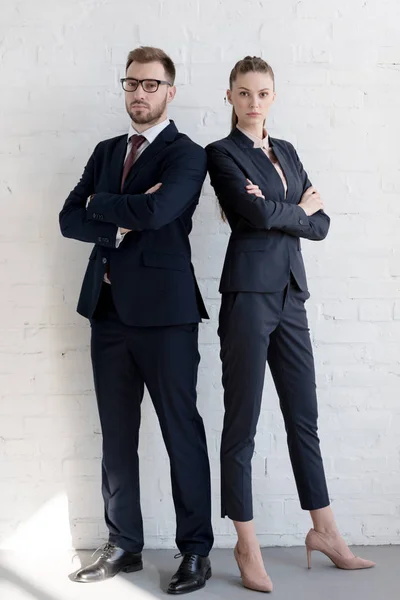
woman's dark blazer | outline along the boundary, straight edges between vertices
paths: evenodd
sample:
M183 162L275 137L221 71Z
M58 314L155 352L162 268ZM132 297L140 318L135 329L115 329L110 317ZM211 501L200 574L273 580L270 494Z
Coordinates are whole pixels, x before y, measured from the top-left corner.
M304 192L311 184L292 144L283 140L270 138L270 144L285 174L288 188L285 200L283 183L277 171L262 149L253 147L253 141L237 129L233 129L229 136L207 146L208 168L212 185L231 228L231 234L226 254L220 285L220 292L276 292L284 289L292 273L301 290L307 291L307 282L299 239L323 240L328 234L330 219L322 210L309 217L298 205ZM266 200L246 192L247 178L260 187Z

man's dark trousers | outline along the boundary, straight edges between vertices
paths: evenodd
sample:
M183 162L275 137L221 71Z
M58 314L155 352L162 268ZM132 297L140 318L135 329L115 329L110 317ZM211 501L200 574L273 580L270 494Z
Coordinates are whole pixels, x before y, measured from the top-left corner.
M143 530L140 504L138 447L141 406L145 384L149 392L159 420L165 444L170 458L172 489L177 521L176 542L180 552L208 555L213 540L210 511L210 477L204 426L196 407L196 391L197 371L200 358L198 351L198 323L161 327L134 327L123 324L119 318L113 303L111 286L104 283L98 307L91 322L92 330L91 349L94 378L103 438L102 489L105 506L105 519L110 532L109 541L128 551L139 552L143 549Z

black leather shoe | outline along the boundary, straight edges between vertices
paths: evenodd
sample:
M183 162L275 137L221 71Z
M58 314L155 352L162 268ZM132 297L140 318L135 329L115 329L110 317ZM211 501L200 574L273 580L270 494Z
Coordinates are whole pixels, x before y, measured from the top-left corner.
M134 553L128 552L108 542L103 548L102 552L98 559L93 563L77 571L71 578L73 581L85 583L99 582L113 577L120 572L131 572L138 571L143 569L142 557L141 553Z
M174 557L177 558L183 556L182 561L177 571L172 578L166 593L173 594L183 594L192 592L203 588L212 574L210 561L208 557L203 557L196 554L179 554Z

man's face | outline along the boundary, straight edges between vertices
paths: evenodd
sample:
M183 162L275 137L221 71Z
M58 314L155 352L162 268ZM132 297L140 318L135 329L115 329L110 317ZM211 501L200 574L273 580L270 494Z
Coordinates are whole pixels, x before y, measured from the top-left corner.
M172 100L175 95L175 87L166 85L160 84L157 91L153 92L145 92L143 88L140 84L135 91L125 91L125 99L126 109L133 123L144 125L152 125L167 118L167 104ZM125 77L138 80L147 79L170 81L170 78L166 74L163 65L158 62L154 62L143 64L136 62L130 64Z

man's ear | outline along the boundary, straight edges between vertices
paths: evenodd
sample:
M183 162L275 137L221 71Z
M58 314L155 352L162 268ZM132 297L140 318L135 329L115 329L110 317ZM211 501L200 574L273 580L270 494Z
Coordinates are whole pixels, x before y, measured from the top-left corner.
M174 98L176 94L177 88L176 90L176 86L170 86L168 90L167 101L167 103L170 103Z

